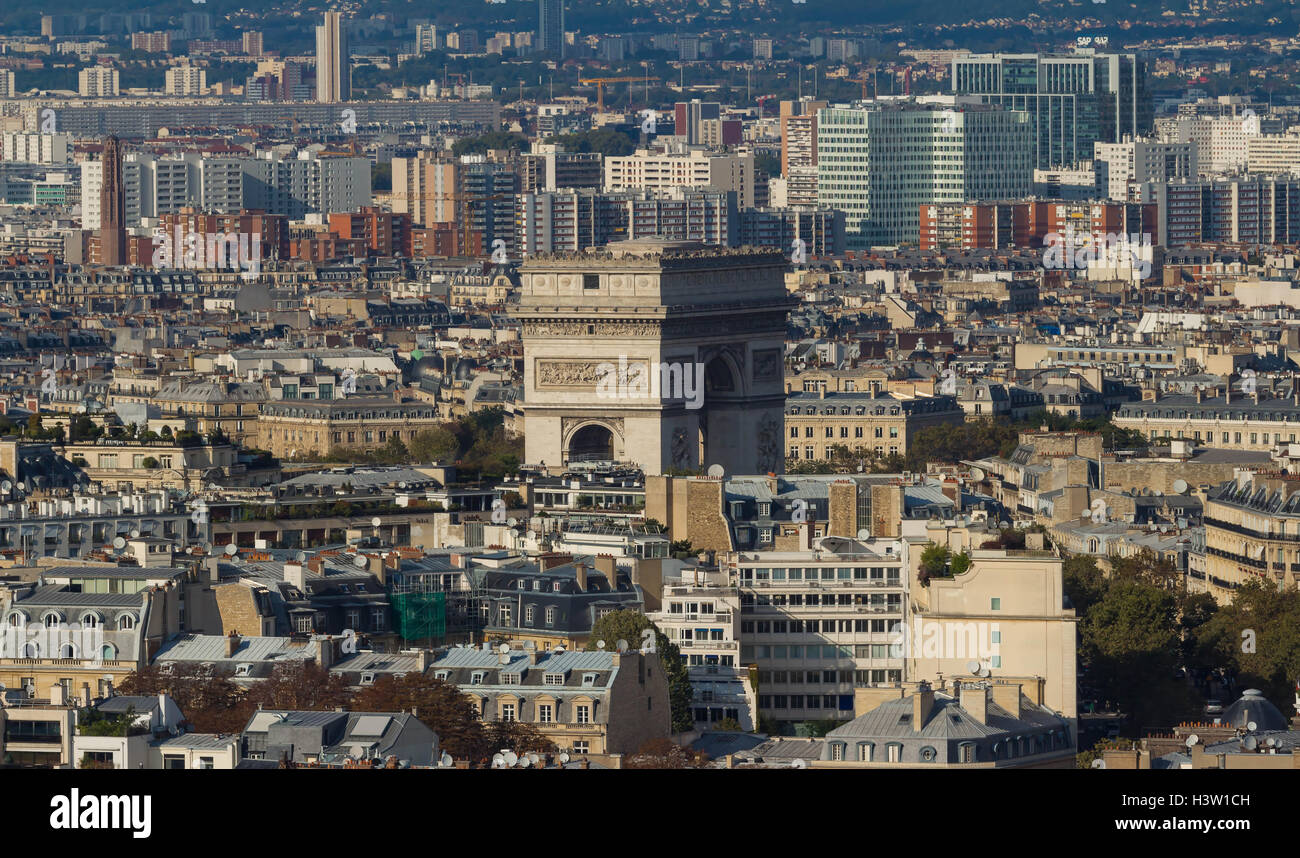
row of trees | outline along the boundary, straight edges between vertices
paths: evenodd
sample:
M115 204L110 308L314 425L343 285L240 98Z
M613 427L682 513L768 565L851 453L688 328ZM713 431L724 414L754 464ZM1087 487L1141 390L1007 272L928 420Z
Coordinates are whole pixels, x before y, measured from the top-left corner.
M1201 697L1215 682L1229 689L1257 687L1284 712L1290 711L1295 679L1300 676L1300 592L1252 580L1239 589L1231 605L1219 606L1209 594L1185 592L1181 573L1168 561L1147 552L1131 558L1111 558L1111 572L1104 574L1093 557L1079 555L1065 559L1064 587L1079 617L1080 695L1112 703L1127 716L1127 735L1139 736L1200 717Z
M442 748L457 759L486 764L494 753L507 747L517 753L544 753L556 751L556 746L531 725L520 722L481 722L472 700L451 683L420 673L409 673L399 679L387 674L357 692L349 689L342 678L311 662L277 666L270 676L244 689L225 675L214 674L197 665L176 665L167 673L152 665L128 675L118 690L123 694L152 696L164 691L177 702L195 732L231 734L241 732L258 708L327 711L338 709L365 712L410 712L438 734Z

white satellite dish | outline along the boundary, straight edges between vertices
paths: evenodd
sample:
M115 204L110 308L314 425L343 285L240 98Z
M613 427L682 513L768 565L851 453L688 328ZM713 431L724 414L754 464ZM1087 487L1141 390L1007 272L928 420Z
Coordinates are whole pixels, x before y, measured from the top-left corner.
M624 639L619 639L616 643L616 648L619 653L623 653L627 652L628 646L628 642Z
M1186 746L1190 748L1198 744L1200 740L1197 734L1193 733L1188 736L1185 742Z
M1184 494L1188 489L1188 483L1182 479L1176 479L1173 484L1173 489L1176 494Z
M969 471L973 480L980 481L984 480L986 475L982 468L974 467Z
M606 646L606 642L602 639L597 641L597 646L598 650L604 650Z
M366 556L358 554L353 558L353 564L358 568L365 568L368 562Z
M540 759L539 755L535 753L530 753L527 755L529 760L533 765L537 765L539 763Z
M1104 760L1099 758L1093 760L1090 767L1093 769L1106 769L1106 764Z
M800 758L795 758L791 764L791 768L800 769L807 768L807 763L804 759Z
M380 527L382 523L382 518L375 516L377 517L372 518L371 523L373 527Z
M518 524L517 518L512 517L507 520L507 526L513 528Z
M492 758L492 768L501 768L505 766L505 757L500 753L495 753Z
M1255 737L1249 736L1244 739L1243 745L1245 749L1251 751L1256 750L1258 743Z
M508 655L511 651L511 646L507 643L503 643L498 647L498 651L502 654Z
M300 563L307 561L307 553L304 551L299 551L295 556L296 561Z
M973 661L968 662L967 669L968 672L975 675L979 675L979 673L981 666L980 662L972 660Z
M1250 721L1247 725L1247 729L1252 732L1256 731L1258 728L1256 721Z
M857 535L857 539L864 541L869 540L871 535L869 530L865 528L858 530Z
M562 752L559 757L560 762L563 764L567 764L570 760L570 755L566 752Z
M228 556L235 556L238 552L238 547L233 543L227 545L224 550L224 553Z
M212 547L211 543L207 542L203 542L200 547L204 554L212 554Z
M119 549L119 550L125 547L127 541L121 536L114 538L112 543L114 548Z
M504 755L504 761L507 767L514 767L518 762L519 758L513 751L507 751Z
M443 752L439 761L439 767L448 768L454 766L454 761L450 754Z
M722 478L725 474L725 469L720 464L713 464L708 467L707 472L707 476L714 478Z
M0 483L0 489L7 493L13 489L13 483L7 479Z
M139 538L142 532L137 528L130 530L130 535L132 539Z
M519 758L518 762L518 766L522 768L526 768L532 766L532 761L526 756Z

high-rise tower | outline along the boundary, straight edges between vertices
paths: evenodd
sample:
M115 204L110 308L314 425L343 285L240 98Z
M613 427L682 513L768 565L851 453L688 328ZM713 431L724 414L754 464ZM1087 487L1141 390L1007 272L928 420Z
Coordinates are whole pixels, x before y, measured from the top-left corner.
M316 27L316 101L326 103L337 103L350 99L350 67L348 59L348 43L341 12L325 12L323 25Z

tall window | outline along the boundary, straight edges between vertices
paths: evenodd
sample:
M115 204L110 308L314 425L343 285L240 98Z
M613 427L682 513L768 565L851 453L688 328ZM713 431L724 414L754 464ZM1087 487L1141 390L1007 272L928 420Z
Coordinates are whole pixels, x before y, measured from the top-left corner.
M591 723L591 706L584 704L575 706L575 717L576 723L583 724L587 724Z
M549 724L553 723L553 706L550 704L539 704L538 709L538 722L544 724Z
M499 720L505 722L515 721L515 714L516 708L514 703L501 703Z

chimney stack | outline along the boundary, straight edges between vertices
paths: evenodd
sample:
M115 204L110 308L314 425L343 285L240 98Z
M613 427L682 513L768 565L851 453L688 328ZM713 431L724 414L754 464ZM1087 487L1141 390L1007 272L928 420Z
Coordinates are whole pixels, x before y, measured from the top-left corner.
M224 652L225 658L232 658L239 647L241 640L237 631L232 630L226 638L225 643Z
M912 723L913 731L918 733L923 730L934 707L935 700L933 691L928 683L922 682L913 696L913 714Z
M303 564L299 562L286 562L283 568L285 581L300 591L305 592L305 570Z
M987 686L981 683L967 683L962 685L959 694L960 707L979 723L987 725L988 721L988 702L989 692Z
M587 576L587 566L583 563L574 564L577 587L580 592L586 592L588 583Z

